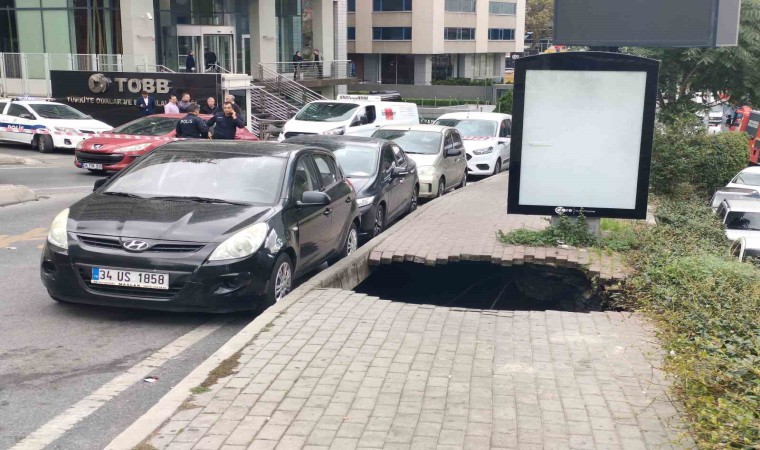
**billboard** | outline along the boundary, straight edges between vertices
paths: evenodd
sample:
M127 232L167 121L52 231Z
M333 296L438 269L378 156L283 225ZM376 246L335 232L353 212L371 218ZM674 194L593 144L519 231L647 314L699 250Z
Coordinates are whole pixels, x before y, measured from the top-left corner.
M581 211L588 217L609 217L643 219L646 213L659 63L655 60L614 53L588 52L571 52L540 55L517 59L516 64L508 206L509 214L560 215L578 215Z
M51 70L52 96L59 102L67 104L112 126L118 126L142 116L134 104L144 89L156 100L156 113L161 113L171 94L179 96L187 91L193 100L202 105L208 97L215 97L218 103L222 94L221 83L221 74L163 73L68 71Z
M612 47L629 46L652 47L709 47L737 45L740 6L741 0L555 0L554 21L554 44L586 46L605 46Z

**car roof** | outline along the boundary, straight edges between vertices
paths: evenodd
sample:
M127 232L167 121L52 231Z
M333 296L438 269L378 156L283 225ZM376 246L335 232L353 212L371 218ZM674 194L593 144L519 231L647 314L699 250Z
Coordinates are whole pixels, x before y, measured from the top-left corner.
M438 119L470 119L493 120L498 121L506 119L511 119L511 115L507 114L488 112L478 112L461 112L449 113L441 115Z
M760 194L754 189L749 188L733 187L724 187L716 190L715 194L727 194L731 193L751 195L756 195L760 196Z
M739 172L741 173L755 173L760 174L760 166L752 166L754 167L748 167Z
M440 125L424 124L414 125L387 125L383 126L378 130L399 130L422 131L427 131L443 133L445 131L451 129L455 129L452 127Z
M161 152L171 151L176 152L193 152L209 154L217 152L221 153L260 156L268 156L284 158L288 158L294 153L314 147L310 146L281 143L262 141L254 141L236 140L224 141L218 140L214 141L202 140L189 140L172 142L158 148Z
M376 147L380 146L386 141L382 139L360 136L346 135L302 135L286 139L283 143L290 143L304 145L317 145L326 148L339 148L346 144L352 144Z
M744 199L727 199L723 201L727 204L730 211L735 212L760 212L760 200Z

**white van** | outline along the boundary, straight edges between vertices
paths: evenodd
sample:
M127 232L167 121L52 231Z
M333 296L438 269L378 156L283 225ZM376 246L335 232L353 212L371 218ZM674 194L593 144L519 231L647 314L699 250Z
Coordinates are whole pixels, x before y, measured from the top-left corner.
M286 122L278 140L281 141L287 138L308 134L343 135L371 136L376 129L385 125L404 125L419 124L419 117L417 105L413 103L376 101L380 97L342 95L336 100L323 100L311 102L302 108L293 118Z

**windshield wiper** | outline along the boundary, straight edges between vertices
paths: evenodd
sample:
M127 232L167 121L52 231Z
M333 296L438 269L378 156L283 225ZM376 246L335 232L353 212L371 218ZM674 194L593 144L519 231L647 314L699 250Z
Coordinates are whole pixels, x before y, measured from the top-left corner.
M157 196L153 197L150 197L150 199L175 201L191 201L201 203L226 204L244 206L251 206L248 203L238 202L214 198L203 197L197 196Z
M109 191L107 192L103 192L102 195L116 196L132 198L138 198L142 199L146 198L146 197L135 194L133 194L125 192L119 192Z

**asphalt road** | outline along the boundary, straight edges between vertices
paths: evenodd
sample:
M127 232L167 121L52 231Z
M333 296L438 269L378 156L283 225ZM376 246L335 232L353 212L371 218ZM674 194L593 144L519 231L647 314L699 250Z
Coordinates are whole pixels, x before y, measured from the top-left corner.
M50 299L40 281L38 268L40 252L50 222L58 212L88 194L97 177L72 166L73 152L42 155L24 147L0 144L0 153L36 159L29 164L18 166L0 166L0 184L20 184L30 186L40 197L39 201L0 208L0 449L10 448L47 423L66 414L67 409L166 346L184 336L188 338L173 345L175 355L160 361L149 373L159 379L154 383L143 382L141 378L122 388L120 393L52 442L48 448L73 449L100 449L146 411L174 385L248 323L252 316L244 314L226 315L178 314L59 304Z

